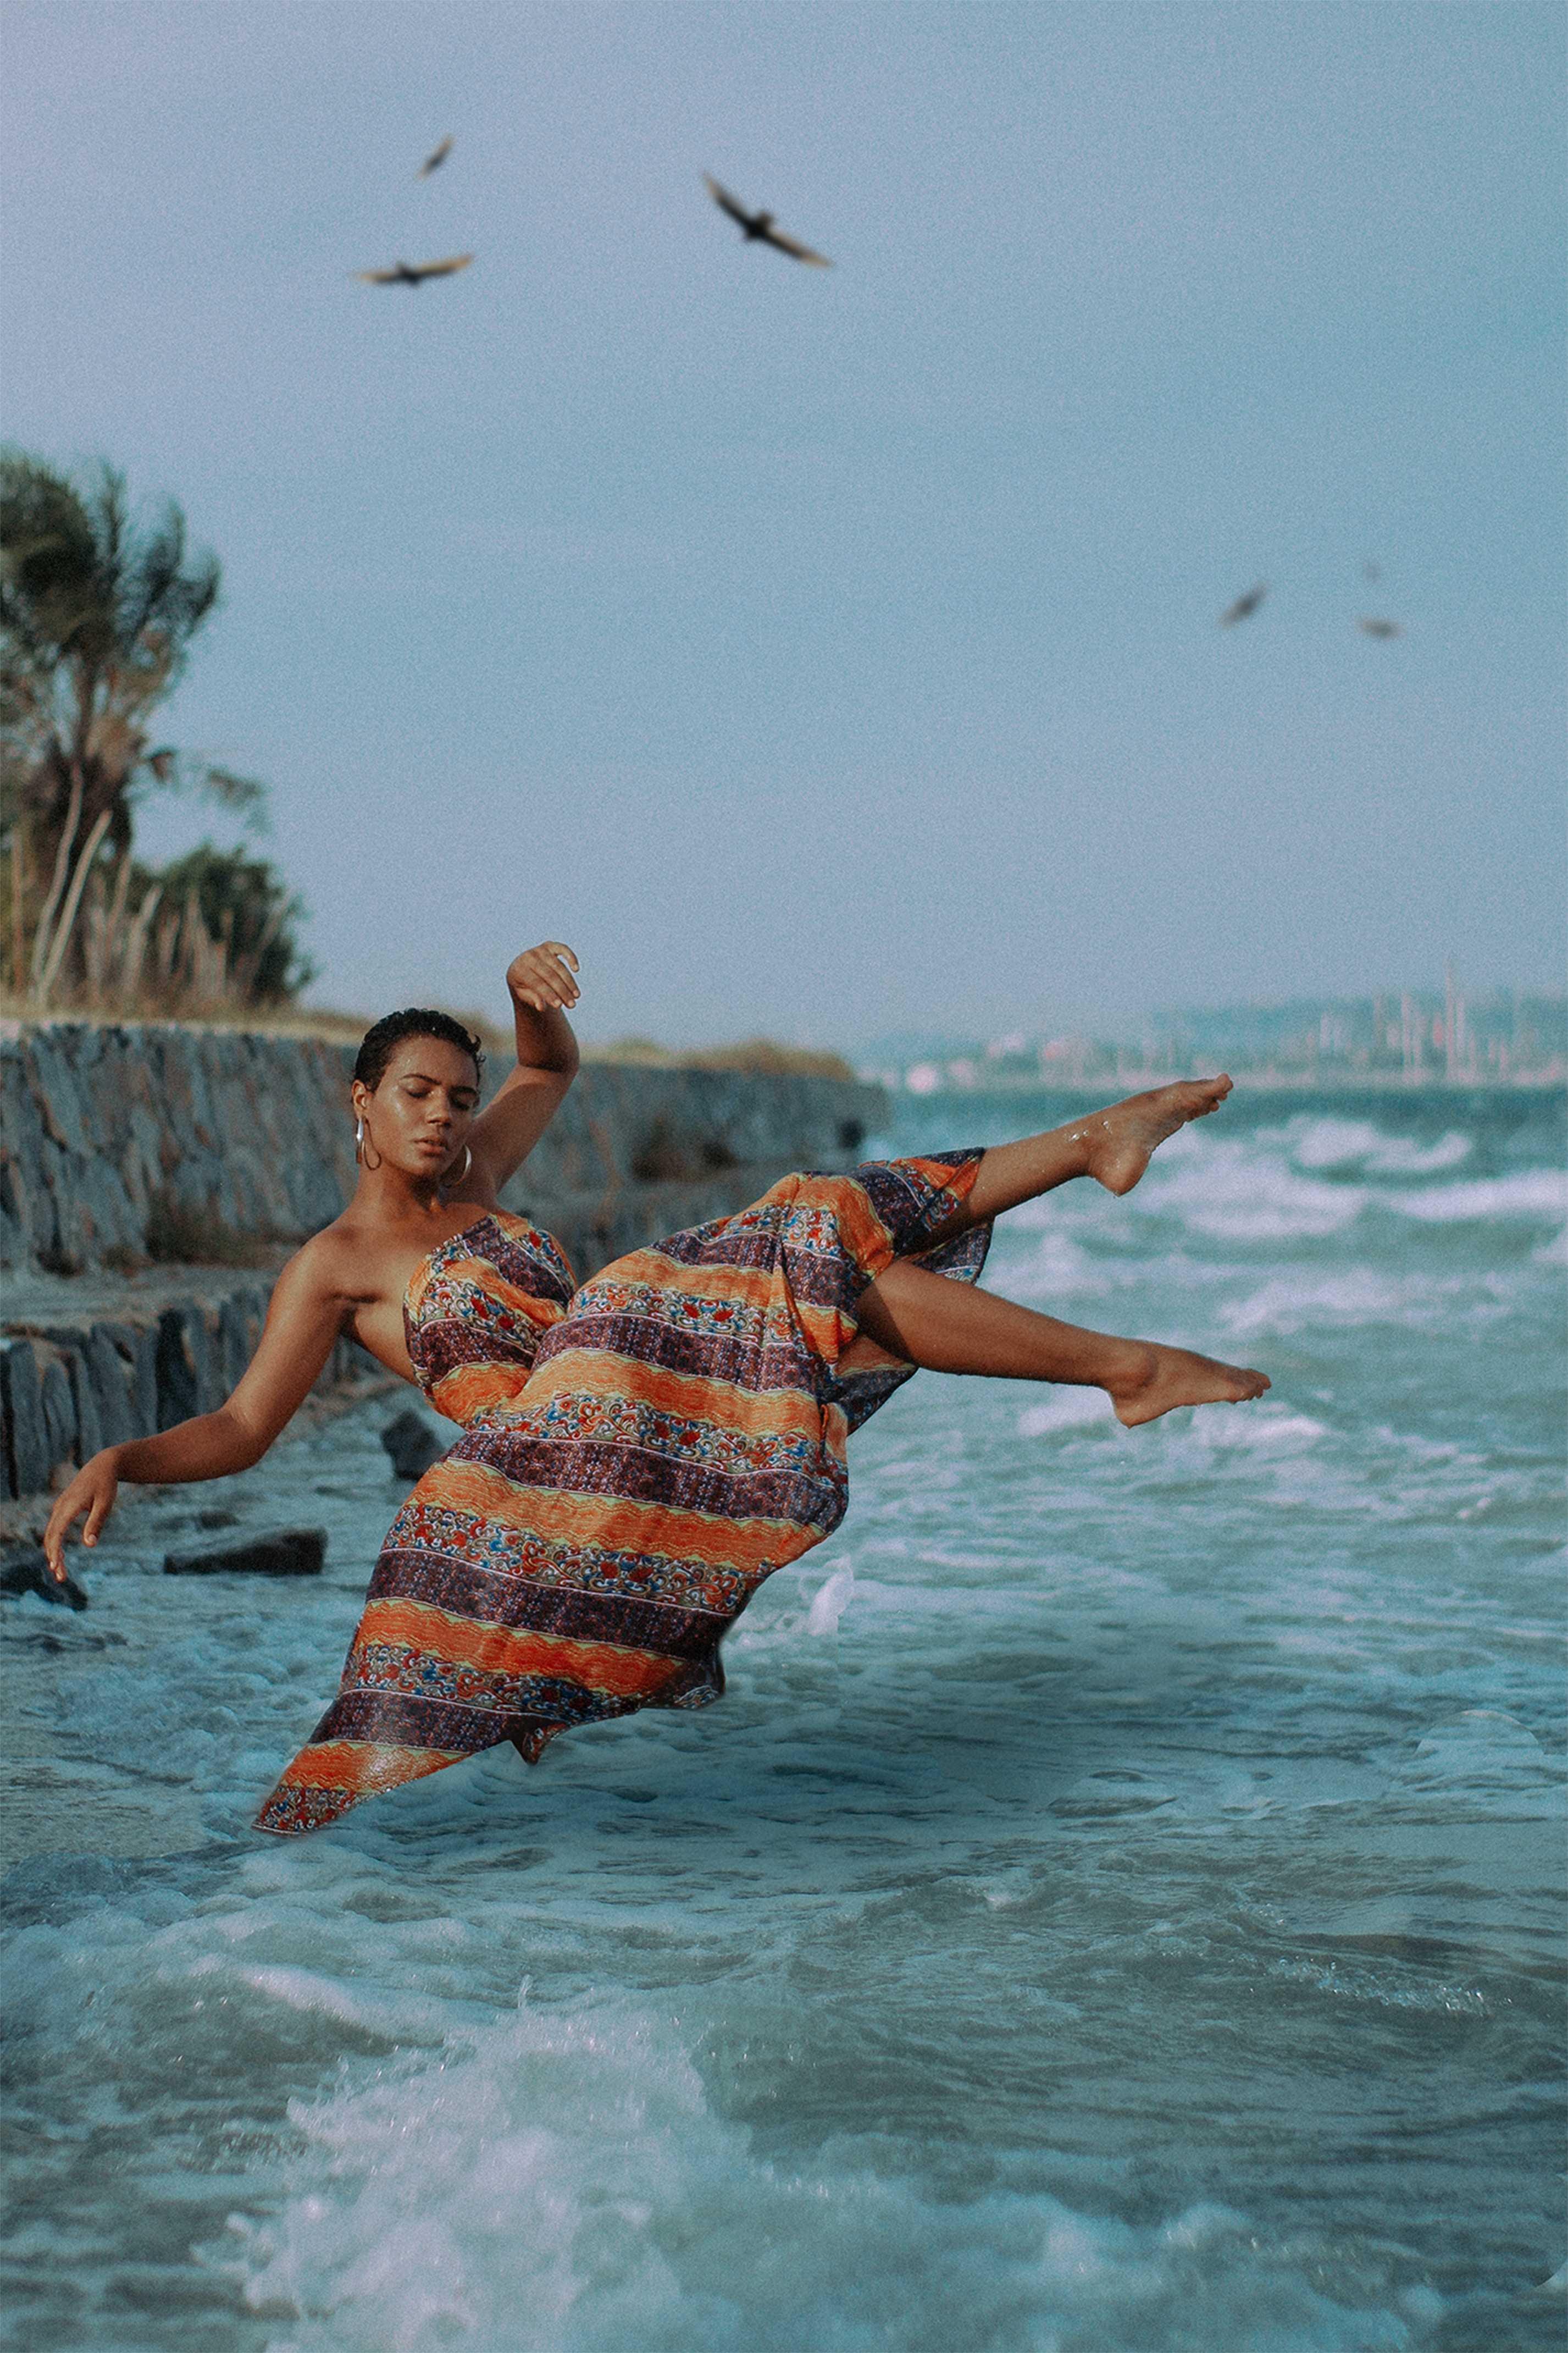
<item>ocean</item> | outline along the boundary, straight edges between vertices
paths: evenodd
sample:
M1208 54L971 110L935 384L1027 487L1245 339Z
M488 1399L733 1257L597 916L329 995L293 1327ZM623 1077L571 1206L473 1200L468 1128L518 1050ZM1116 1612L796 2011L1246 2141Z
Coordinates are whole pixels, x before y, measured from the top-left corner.
M252 1835L248 1816L330 1697L376 1546L399 1497L377 1435L402 1401L382 1397L293 1437L226 1487L133 1494L91 1567L82 1616L25 1599L4 1610L11 1818L3 1975L8 2030L9 2342L42 2353L1556 2353L1563 2341L1563 1315L1568 1198L1561 1095L1445 1092L1356 1098L1246 1094L1168 1145L1128 1198L1075 1184L1004 1221L986 1281L1069 1320L1190 1344L1270 1372L1268 1398L1122 1431L1097 1393L921 1375L853 1441L851 1512L831 1541L767 1585L728 1643L724 1703L566 1735L532 1772L508 1747L285 1845ZM162 1552L216 1509L244 1525L323 1523L331 1548L320 1581L163 1578ZM908 1102L886 1149L984 1143L1055 1123L1082 1101L1013 1095Z

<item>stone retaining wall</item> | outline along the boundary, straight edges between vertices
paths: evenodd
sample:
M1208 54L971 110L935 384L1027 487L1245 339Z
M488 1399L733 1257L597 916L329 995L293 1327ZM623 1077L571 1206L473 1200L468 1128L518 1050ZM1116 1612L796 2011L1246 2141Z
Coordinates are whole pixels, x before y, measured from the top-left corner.
M0 1266L74 1275L156 1253L156 1228L203 1219L216 1231L296 1243L337 1215L354 1182L353 1129L347 1108L353 1050L324 1040L168 1025L0 1022ZM886 1110L880 1089L828 1079L588 1064L506 1198L529 1205L616 1200L639 1182L708 1180L742 1166L845 1166Z
M273 1271L289 1248L337 1215L353 1181L353 1128L346 1111L352 1050L323 1040L176 1026L0 1023L0 1265L8 1269L0 1319L0 1492L16 1498L41 1492L102 1444L150 1433L222 1402L254 1351ZM740 1207L793 1166L848 1166L887 1112L879 1089L834 1080L588 1064L540 1145L502 1198L556 1234L580 1276L647 1240ZM321 1385L341 1384L376 1368L354 1343L340 1342ZM165 1262L171 1234L195 1256L264 1260L256 1271Z

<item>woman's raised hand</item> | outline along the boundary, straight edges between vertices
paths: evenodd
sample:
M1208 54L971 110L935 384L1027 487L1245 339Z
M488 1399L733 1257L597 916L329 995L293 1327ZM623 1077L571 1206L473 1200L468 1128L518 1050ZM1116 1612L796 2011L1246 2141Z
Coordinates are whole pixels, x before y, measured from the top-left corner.
M110 1448L100 1451L81 1468L54 1504L45 1531L44 1548L50 1575L58 1581L63 1581L67 1574L64 1556L66 1536L76 1520L87 1514L81 1542L91 1547L113 1508L119 1486L116 1449Z
M580 992L574 976L579 962L574 951L563 942L547 941L517 955L509 967L506 975L508 989L513 1000L541 1013L567 1010L577 1002Z

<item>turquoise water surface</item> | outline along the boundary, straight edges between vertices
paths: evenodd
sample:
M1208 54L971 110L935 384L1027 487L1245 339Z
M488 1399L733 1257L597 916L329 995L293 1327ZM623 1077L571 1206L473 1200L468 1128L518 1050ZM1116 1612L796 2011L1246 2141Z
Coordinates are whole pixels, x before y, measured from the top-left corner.
M7 1886L12 2342L100 2353L1330 2353L1330 2348L1555 2349L1563 2342L1562 2018L1562 1314L1567 1205L1560 1096L1243 1097L1168 1145L1129 1198L1073 1186L1005 1221L987 1281L1070 1320L1180 1340L1269 1370L1269 1398L1123 1432L1096 1393L921 1376L853 1441L851 1514L829 1544L771 1582L726 1646L730 1696L700 1716L650 1715L564 1737L532 1773L509 1749L372 1805L311 1841L264 1842L247 1817L329 1698L376 1546L398 1498L376 1438L396 1398L300 1434L226 1488L134 1496L94 1566L87 1615L16 1603L4 1618L11 1750L33 1795ZM320 1585L162 1578L163 1546L216 1502L248 1523L324 1520L332 1549ZM1061 1097L910 1104L891 1148L988 1142L1063 1116Z

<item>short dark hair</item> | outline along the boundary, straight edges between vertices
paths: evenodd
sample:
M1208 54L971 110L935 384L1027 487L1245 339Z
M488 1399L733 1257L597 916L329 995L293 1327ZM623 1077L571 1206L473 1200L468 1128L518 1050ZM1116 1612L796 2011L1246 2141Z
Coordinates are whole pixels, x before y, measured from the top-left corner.
M366 1033L359 1048L353 1077L373 1092L378 1088L395 1048L408 1038L435 1038L453 1045L473 1059L477 1076L482 1078L483 1053L479 1039L453 1017L431 1008L409 1008L382 1018Z

